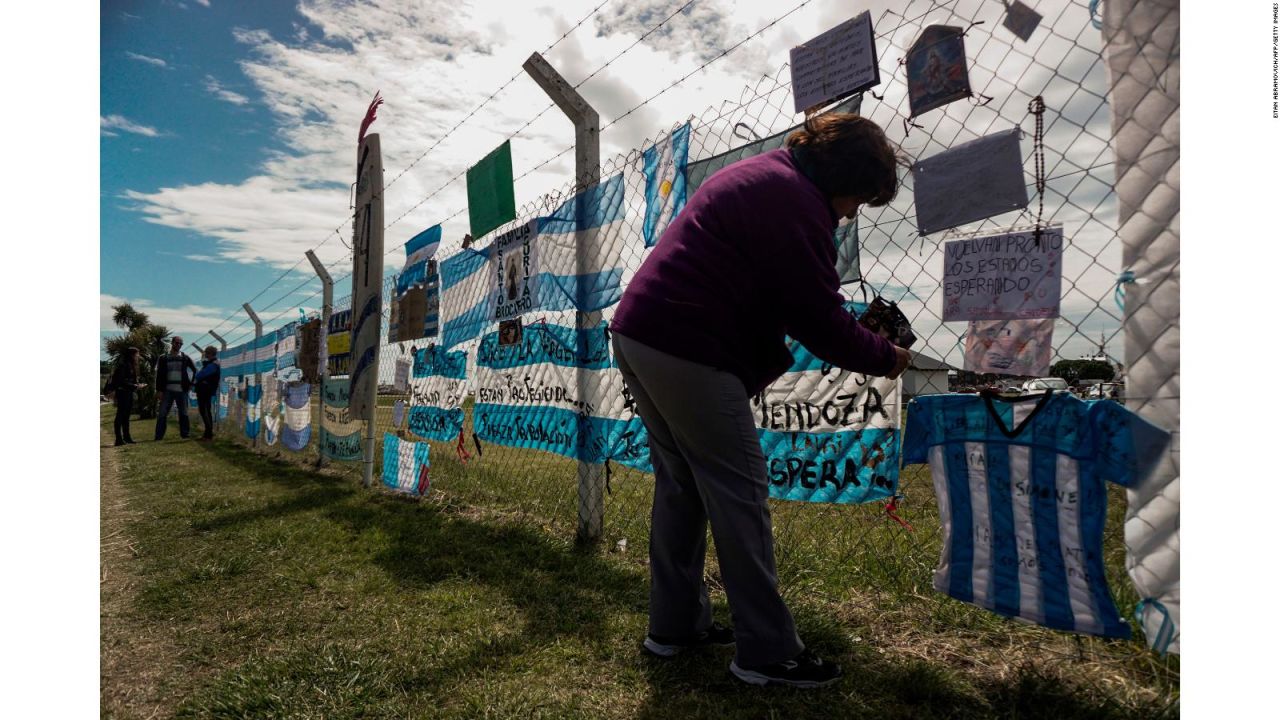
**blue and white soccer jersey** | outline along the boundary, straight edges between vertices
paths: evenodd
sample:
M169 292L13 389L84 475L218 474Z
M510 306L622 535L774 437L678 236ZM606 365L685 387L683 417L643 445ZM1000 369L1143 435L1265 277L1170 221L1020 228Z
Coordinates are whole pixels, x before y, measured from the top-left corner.
M1067 393L1051 393L1012 399L982 395L955 394L918 397L909 404L902 463L930 465L945 542L934 578L935 590L993 611L1056 629L1110 637L1130 637L1130 626L1120 617L1106 583L1102 551L1107 502L1106 480L1128 487L1142 481L1168 446L1169 435L1111 400L1082 401Z

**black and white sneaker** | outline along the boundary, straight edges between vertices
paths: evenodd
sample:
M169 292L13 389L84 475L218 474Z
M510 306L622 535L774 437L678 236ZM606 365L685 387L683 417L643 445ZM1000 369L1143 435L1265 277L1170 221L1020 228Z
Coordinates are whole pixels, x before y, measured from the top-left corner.
M827 663L807 648L791 660L771 665L747 667L739 666L735 661L731 663L730 670L739 679L752 685L777 685L801 688L815 688L828 686L838 681L843 675L840 665Z
M643 647L652 654L661 657L671 657L685 650L706 647L733 647L736 642L732 629L713 622L712 626L707 630L693 637L675 638L650 634L644 640Z

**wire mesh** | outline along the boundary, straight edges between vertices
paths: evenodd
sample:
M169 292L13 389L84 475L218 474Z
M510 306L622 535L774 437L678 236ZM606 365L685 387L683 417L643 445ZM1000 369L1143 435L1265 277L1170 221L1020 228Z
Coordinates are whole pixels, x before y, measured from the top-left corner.
M1126 333L1125 319L1146 311L1140 303L1116 304L1117 278L1134 260L1123 256L1109 90L1121 79L1107 76L1103 35L1093 26L1087 1L1035 3L1044 18L1028 42L1002 27L1002 3L909 1L874 22L883 83L861 98L860 113L883 127L909 157L920 159L999 130L1023 128L1022 153L1029 196L1035 198L1029 102L1044 97L1044 182L1042 194L1023 210L965 225L963 232L983 232L1034 223L1037 200L1043 200L1043 223L1064 226L1061 316L1054 321L1054 359L1143 357ZM910 528L890 518L881 504L851 506L770 500L781 586L788 600L860 629L867 640L906 654L945 660L981 676L1000 677L1033 667L1083 692L1146 712L1177 707L1179 659L1150 652L1140 640L1117 641L1069 635L1011 621L933 592L930 578L944 539L928 468L913 465L902 470L897 512ZM603 548L643 557L648 538L653 476L614 462L603 470L603 483L579 483L579 462L559 455L475 440L474 397L463 401L463 436L449 441L420 440L395 420L397 402L409 403L410 392L393 386L396 365L432 339L387 343L389 308L385 302L375 440L387 433L431 444L431 502L485 507L560 534L573 533L603 500ZM921 236L916 231L913 180L908 172L897 198L881 208L864 208L858 229L862 277L873 291L899 303L920 341L913 350L958 368L963 365L965 327L942 321L943 242L953 235ZM681 119L636 150L605 160L599 176L604 181L623 173L625 209L622 285L626 285L645 259L644 242L636 242L644 212L644 178L634 170L644 149L658 145L687 120L692 126L689 162L703 160L795 126L804 120L793 111L788 67L743 88L741 95ZM901 57L926 27L939 24L963 27L971 88L991 101L959 100L912 119ZM1123 614L1139 600L1126 572L1124 527L1126 499L1122 488L1112 488L1104 542L1108 583ZM551 212L583 184L572 180L545 196L522 205L516 219L495 234ZM259 443L259 449L301 462L315 463L321 417L317 391L312 392L312 441L299 452ZM610 319L612 308L582 318L570 311L537 312L525 321L587 326ZM246 414L243 389L233 393L223 431L241 438ZM333 470L359 477L361 462L328 461ZM446 238L436 257L449 257L461 249L461 240ZM475 377L475 341L457 347L468 352L468 382ZM712 588L720 587L714 553L709 553L707 573ZM384 286L384 299L394 296L394 267ZM1122 400L1132 408L1153 398L1130 395ZM1143 343L1168 349L1168 339L1143 337ZM334 302L334 313L349 309L349 296ZM380 448L374 448L375 481L382 465ZM1175 334L1177 317L1164 319ZM1151 85L1167 98L1171 90ZM1166 390L1176 399L1176 382Z

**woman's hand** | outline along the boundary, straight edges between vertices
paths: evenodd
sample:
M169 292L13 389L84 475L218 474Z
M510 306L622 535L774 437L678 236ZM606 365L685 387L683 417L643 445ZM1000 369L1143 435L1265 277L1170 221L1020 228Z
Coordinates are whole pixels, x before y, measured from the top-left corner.
M896 353L896 361L893 369L886 377L891 380L896 379L903 373L910 363L912 358L910 351L900 347L895 346L894 349Z

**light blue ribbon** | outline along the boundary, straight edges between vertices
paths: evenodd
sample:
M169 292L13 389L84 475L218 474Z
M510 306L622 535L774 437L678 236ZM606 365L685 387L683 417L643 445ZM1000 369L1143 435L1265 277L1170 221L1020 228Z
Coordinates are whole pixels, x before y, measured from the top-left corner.
M1150 644L1153 650L1155 650L1162 656L1166 655L1173 638L1174 630L1174 624L1165 606L1157 600L1150 598L1145 598L1135 606L1135 616L1145 633L1144 612L1147 607L1152 607L1162 614L1163 618L1160 626Z
M1125 270L1118 276L1114 293L1115 301L1119 311L1123 314L1125 310L1124 304L1125 294L1124 285L1136 282L1136 276L1134 272L1130 270Z

